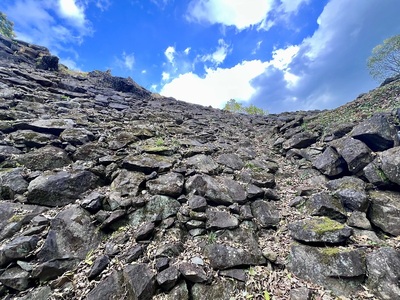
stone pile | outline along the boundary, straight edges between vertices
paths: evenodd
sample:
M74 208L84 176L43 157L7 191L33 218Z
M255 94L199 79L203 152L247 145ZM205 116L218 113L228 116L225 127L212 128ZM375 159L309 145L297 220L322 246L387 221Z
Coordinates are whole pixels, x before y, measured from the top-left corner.
M324 288L337 295L359 295L360 299L371 292L380 299L394 299L400 292L400 245L397 238L400 234L400 166L396 114L379 114L360 124L344 124L327 133L317 128L304 130L304 122L318 116L318 112L303 112L264 116L247 116L186 103L150 93L132 80L113 76L108 72L97 71L86 73L67 70L46 48L0 37L0 297L7 299L176 299L261 299L271 295L275 299L309 299L314 295L324 295L325 299L332 299Z

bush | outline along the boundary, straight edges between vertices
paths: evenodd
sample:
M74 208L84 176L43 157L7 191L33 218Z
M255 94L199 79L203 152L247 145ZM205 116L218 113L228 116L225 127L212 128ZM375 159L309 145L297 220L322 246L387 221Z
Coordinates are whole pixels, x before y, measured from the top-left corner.
M13 22L9 21L4 13L0 12L0 34L1 34L6 37L10 38L14 38L15 36L15 34L13 30L13 26L14 26Z
M268 113L267 111L252 105L246 107L239 103L234 99L230 99L225 105L223 109L234 113L243 113L251 115L267 115Z

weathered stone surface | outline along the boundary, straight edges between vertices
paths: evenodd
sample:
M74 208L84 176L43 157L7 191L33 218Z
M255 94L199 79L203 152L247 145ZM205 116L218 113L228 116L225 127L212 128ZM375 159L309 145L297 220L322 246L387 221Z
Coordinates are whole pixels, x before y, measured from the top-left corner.
M23 291L27 289L29 287L30 283L30 277L28 272L23 270L22 269L18 267L13 267L15 268L10 268L5 270L0 276L0 282L6 286L15 290L19 291Z
M146 174L149 174L154 171L159 172L164 172L172 168L172 167L175 162L175 158L171 157L152 154L143 154L139 156L131 155L125 158L122 165L125 168L129 170L142 172Z
M119 171L118 175L113 181L110 186L111 191L117 192L123 197L130 196L130 197L138 195L141 187L145 180L145 174L138 172L134 172L128 171L123 169Z
M37 244L39 240L39 236L21 236L23 237L18 237L12 240L8 243L1 246L0 251L0 267L4 266L11 262L15 261L19 259L22 259L29 255L29 253L35 249Z
M239 248L235 248L227 245L219 244L215 243L207 246L206 245L205 254L210 261L211 267L218 270L229 269L229 268L261 264L265 262L265 258L263 257L261 253L253 253L247 250Z
M318 136L314 133L309 132L307 131L303 131L305 132L301 132L294 135L289 139L283 143L283 149L287 150L291 148L295 148L299 149L301 148L305 148L311 145L316 142Z
M332 290L337 295L345 295L354 294L361 289L361 284L364 280L366 272L365 259L362 250L351 250L339 248L319 248L302 245L294 245L291 249L291 253L290 270L298 277L308 280Z
M366 255L366 260L368 275L366 285L371 292L381 299L389 300L392 299L396 299L400 294L400 252L392 248L381 248Z
M157 283L161 288L162 290L167 291L171 290L176 284L179 279L180 275L179 271L176 267L172 266L158 273L156 278L157 282Z
M380 191L370 191L369 194L371 201L370 209L368 213L368 216L372 224L378 227L384 231L388 233L396 236L400 236L400 194L395 192L384 191Z
M206 198L210 202L216 204L229 205L235 202L241 203L246 200L246 193L242 186L233 180L226 178L219 178L215 179L208 175L194 175L187 180L185 184L185 188L188 193L197 193L202 196Z
M0 199L9 200L13 200L16 194L21 194L27 191L28 186L28 182L24 179L23 175L23 168L16 168L14 169L0 169Z
M35 279L39 280L40 282L44 282L55 279L59 276L68 271L72 269L79 263L79 259L75 258L67 258L63 259L52 259L43 263L34 266L30 275Z
M327 184L327 188L331 190L334 196L338 198L341 202L344 208L351 211L361 211L366 212L369 206L369 200L365 191L366 184L361 179L354 177L345 177L330 181Z
M226 167L230 168L234 170L241 170L244 166L244 164L242 160L238 155L231 153L225 153L227 154L222 154L217 158L217 162L222 165Z
M35 150L19 156L16 160L23 166L32 170L38 170L43 171L48 170L52 170L56 168L61 168L68 165L72 162L69 158L66 152L62 149L56 147L50 146L45 146L45 147Z
M257 200L252 203L251 204L251 208L252 214L256 220L259 225L263 228L266 228L276 226L280 221L280 216L279 212L273 203L261 200Z
M346 164L344 160L332 147L329 147L325 149L325 150L322 154L317 157L316 158L313 163L313 166L320 171L325 175L332 177L335 176L342 174L346 169Z
M336 149L339 155L344 159L347 164L347 168L351 173L356 174L359 172L373 160L371 153L371 149L359 140L350 137L345 139L336 140L329 144Z
M140 241L149 239L152 235L154 231L155 227L154 223L152 222L148 222L139 227L135 232L135 237L136 241Z
M152 299L155 292L155 275L151 269L145 264L134 264L126 266L123 270L123 277L128 289L128 295L130 295L131 299L140 300L138 299L148 300Z
M207 275L203 269L201 267L191 263L187 263L186 262L179 264L179 270L182 275L189 281L195 283L201 283L207 281Z
M174 287L169 293L165 295L166 299L167 300L173 300L177 299L184 300L189 300L189 293L186 282L183 279L179 284Z
M90 142L94 140L95 136L92 132L84 128L67 128L61 133L60 138L62 141L67 142L74 146L82 145Z
M90 291L86 297L87 300L111 299L118 297L123 297L122 293L124 292L122 287L121 285L122 281L120 277L122 277L115 271L114 271L107 277L98 283L95 288Z
M396 147L391 149L390 149L381 153L380 156L381 162L381 169L386 178L390 181L398 185L400 185L400 147Z
M306 203L307 209L312 216L326 216L334 220L344 223L347 219L345 211L340 201L326 192L321 192L313 195Z
M347 224L352 227L369 230L372 229L370 221L367 218L366 213L357 211L354 211L350 216L347 221Z
M97 247L101 239L101 234L92 223L92 221L88 213L78 206L73 206L62 211L51 221L50 230L48 234L44 245L38 254L39 260L46 261L53 259L72 258L77 258L84 259L87 253L91 250Z
M209 207L206 212L207 216L207 220L206 227L208 229L213 229L217 230L222 229L233 229L239 226L239 220L234 216L229 213L229 212L215 208Z
M74 126L75 122L71 119L41 119L43 120L39 120L29 123L29 125L30 129L35 130L33 131L44 133L58 135L66 129L71 128Z
M176 173L167 173L169 174L162 175L155 179L146 182L146 186L150 191L151 193L156 194L165 195L173 197L177 197L182 193L184 183L184 179L183 175Z
M374 151L381 151L386 150L394 146L394 142L397 137L397 133L395 129L389 122L386 115L382 114L376 114L370 118L359 125L355 126L351 133L350 133L353 138L358 139L365 143L368 147Z
M198 154L187 159L187 165L196 169L198 172L208 174L214 174L218 173L219 166L218 165L211 157L203 154Z
M203 212L206 210L207 206L207 202L205 198L201 196L195 195L193 195L189 198L188 203L189 207L194 211L199 212Z
M30 182L28 188L28 199L29 203L39 204L46 206L62 206L73 202L84 192L96 186L98 179L94 174L88 171L77 171L73 172L62 171L58 172L51 172L41 175Z
M326 217L315 217L311 219L307 219L295 222L289 224L290 235L295 239L301 242L307 243L328 244L341 244L346 242L352 233L352 229L336 221L330 219Z
M107 266L110 262L110 260L108 256L107 255L103 255L103 256L96 258L92 266L88 275L88 280L93 279L100 275L101 273Z
M237 290L240 286L234 281L222 280L218 280L211 285L201 284L198 283L194 285L191 290L191 299L196 300L209 299L213 299L228 300L237 295Z

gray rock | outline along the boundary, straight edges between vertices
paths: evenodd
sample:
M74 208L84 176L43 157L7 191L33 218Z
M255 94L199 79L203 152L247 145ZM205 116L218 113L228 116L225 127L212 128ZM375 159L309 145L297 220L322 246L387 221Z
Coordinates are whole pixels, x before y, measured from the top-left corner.
M12 155L21 154L22 152L18 149L14 147L10 146L2 145L0 145L0 162L2 162L7 159L11 157Z
M236 280L243 282L246 282L247 278L247 275L245 270L243 269L229 269L227 270L223 270L219 271L219 274L222 276L235 279Z
M313 195L306 203L306 207L309 213L313 216L325 216L337 221L343 223L345 222L347 218L346 213L340 201L326 192L321 192Z
M138 228L135 232L134 237L135 235L135 240L138 241L148 240L152 235L155 229L155 226L153 222L147 222Z
M381 168L381 162L379 158L376 158L376 159L366 166L363 170L364 175L368 181L369 182L378 187L384 187L389 185L390 183L389 179L388 179L384 173Z
M73 206L60 212L51 222L50 229L44 244L37 256L42 261L48 261L52 259L73 258L77 258L84 259L89 251L96 248L102 238L101 234L92 223L90 216L85 210L77 206Z
M23 236L21 237L17 237L13 239L8 243L1 246L0 251L0 267L5 266L9 263L15 261L19 259L23 259L29 255L31 251L35 249L39 240L39 236Z
M120 274L115 271L113 271L109 276L102 280L87 294L86 299L87 300L112 299L118 297L123 297L122 280ZM138 298L133 298L136 299Z
M85 144L90 142L94 140L95 138L94 134L88 130L84 128L67 128L61 133L60 138L62 141L67 142L74 146L77 146Z
M202 154L198 154L187 159L187 165L191 167L196 169L198 172L208 174L216 174L218 173L219 165L209 156Z
M371 149L374 151L383 151L388 149L394 146L394 142L397 136L397 133L395 129L389 122L386 115L382 114L376 114L370 118L359 125L355 126L351 133L350 133L353 138L358 139L363 142Z
M122 165L125 168L129 170L141 172L148 174L152 173L154 171L159 172L163 172L167 171L172 168L172 167L175 162L175 158L168 156L164 156L152 154L143 154L139 156L133 155L128 156L124 159Z
M61 171L59 172L52 172L46 173L36 178L29 183L28 190L28 202L41 205L54 207L55 206L63 206L73 202L84 192L96 186L98 179L94 174L88 171L75 171L71 172Z
M333 291L337 295L352 295L361 290L361 285L365 278L366 268L364 253L360 250L353 250L338 248L319 248L302 245L294 245L291 249L290 257L291 257L289 268L296 276L322 286Z
M194 284L191 290L191 299L196 300L210 299L227 300L231 299L233 297L238 295L238 290L240 289L240 285L236 282L232 280L215 280L212 285L202 284L200 283Z
M16 159L19 163L23 165L23 166L32 170L41 170L39 171L51 170L57 168L61 168L68 165L72 163L67 154L64 150L56 147L50 146L46 146L22 155L19 155Z
M25 146L29 148L38 148L43 147L47 145L51 142L56 140L57 138L55 135L51 134L41 133L30 130L20 130L9 134L9 138L13 141L15 145L21 146Z
M122 197L129 196L133 197L138 195L142 185L145 180L145 174L138 172L134 172L128 171L123 169L119 171L118 175L113 181L110 186L110 190L120 193Z
M297 288L290 291L290 300L311 300L312 298L312 292L309 288L305 287L299 287L301 288Z
M30 282L30 277L28 272L21 269L21 268L17 267L13 267L13 268L6 269L0 276L0 282L4 285L12 289L19 291L23 291L29 288Z
M344 243L348 240L352 233L352 229L336 221L330 219L326 217L315 217L311 219L307 219L295 222L290 223L288 227L292 238L302 242L309 243L315 243L336 244L340 244Z
M189 208L190 207L193 211L198 212L203 212L206 210L207 206L207 202L205 198L201 196L195 195L191 195L188 201Z
M189 300L189 291L186 283L183 279L179 284L174 287L169 293L165 295L165 299L168 300L177 300L175 299L184 300Z
M147 181L146 184L147 187L151 193L156 194L165 195L173 197L178 197L182 192L184 183L184 179L183 175L176 173L167 173L169 174L162 175L155 179Z
M91 213L95 213L99 211L101 209L102 205L102 200L104 199L104 195L101 194L95 191L94 191L89 194L89 195L85 197L81 203L81 207L85 209Z
M329 147L325 149L325 150L321 155L317 156L313 163L313 166L325 175L332 177L335 176L342 174L346 169L346 163L342 157L331 147Z
M28 186L28 182L24 179L23 175L23 168L16 168L14 169L0 169L0 199L9 200L13 200L17 194L22 194L27 191Z
M283 149L286 150L293 148L299 149L308 147L309 146L316 142L318 136L317 134L306 131L302 132L300 132L294 135L293 136L283 143Z
M378 227L382 230L392 235L399 236L400 234L400 229L399 225L400 219L400 194L395 192L385 191L381 191L378 190L374 191L370 191L369 194L371 201L370 210L369 208L368 216L372 224Z
M206 246L205 251L205 255L209 260L212 268L218 270L222 270L231 268L238 267L253 265L257 265L265 263L265 258L262 256L261 251L257 253L244 249L240 248L236 248L226 245L216 243Z
M398 185L400 185L400 147L396 147L385 151L380 154L381 164L381 169L388 180Z
M140 300L151 300L155 292L155 275L151 269L145 264L133 264L131 265L127 265L123 270L123 274L124 282L126 283L129 297L129 299Z
M352 227L369 230L372 229L370 221L368 220L365 212L354 211L350 216L347 221L347 224Z
M338 198L341 202L344 208L351 211L361 211L366 212L369 206L369 200L365 191L365 183L361 179L354 177L344 177L339 179L330 181L327 184L327 188L333 191L333 195Z
M279 224L280 220L280 214L279 212L273 203L261 200L257 200L251 203L251 208L252 214L256 220L259 225L263 228L267 228L275 226Z
M218 156L217 161L218 163L223 165L234 170L241 170L244 166L244 164L242 160L238 155L230 153L226 153Z
M186 280L187 280L194 283L199 283L206 282L208 278L206 273L205 272L200 266L190 263L189 263L184 262L179 265L179 270Z
M350 137L348 138L340 139L330 143L331 147L332 145L347 163L348 170L354 174L356 174L359 172L373 160L371 153L371 149L367 147L364 143L359 140Z
M38 264L33 267L31 274L32 278L39 280L40 282L44 282L52 280L63 274L67 271L72 269L79 263L79 259L71 258L67 258L65 259L52 259L43 263Z
M206 212L207 216L207 220L206 227L208 229L217 229L215 230L224 229L233 229L239 226L239 220L228 212L223 210L219 210L218 208L209 207Z
M106 254L95 259L88 275L88 279L90 280L95 278L100 275L103 270L107 267L110 262L110 260L108 256Z
M171 290L176 284L179 279L180 275L179 271L176 267L172 266L164 270L157 274L156 280L158 284L161 288L162 290L167 291Z
M366 255L366 260L368 275L366 283L367 288L378 297L381 299L389 300L398 298L400 294L400 252L392 248L381 248Z

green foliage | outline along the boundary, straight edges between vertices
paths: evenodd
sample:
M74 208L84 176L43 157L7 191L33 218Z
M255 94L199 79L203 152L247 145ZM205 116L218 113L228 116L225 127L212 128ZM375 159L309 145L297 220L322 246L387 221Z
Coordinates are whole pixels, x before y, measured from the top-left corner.
M9 21L4 13L0 12L0 34L4 35L6 37L10 38L14 38L15 36L15 34L13 30L13 26L14 26L13 22Z
M370 73L373 78L379 80L383 80L389 77L395 76L400 74L400 35L397 35L387 39L381 44L373 48L371 56L367 59L367 65Z
M230 99L225 105L223 109L234 113L243 113L251 115L267 115L268 113L267 111L252 105L246 107L241 104L234 99Z

